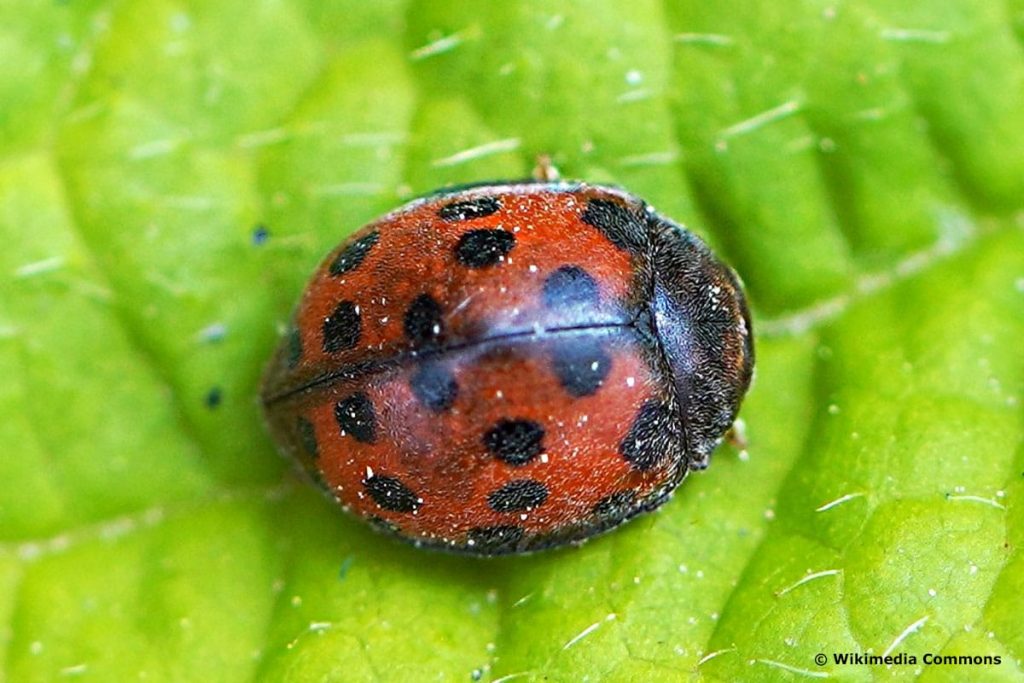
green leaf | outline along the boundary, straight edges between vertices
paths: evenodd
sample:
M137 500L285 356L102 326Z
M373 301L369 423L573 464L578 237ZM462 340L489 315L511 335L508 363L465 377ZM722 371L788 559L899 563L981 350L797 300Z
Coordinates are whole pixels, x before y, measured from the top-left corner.
M1024 2L768 2L388 2L98 0L28 3L5 0L0 9L0 435L0 680L675 680L903 679L1024 681L1024 504L1024 354ZM413 195L446 183L524 176L541 153L550 154L565 176L624 185L707 238L747 281L758 335L758 377L743 410L749 449L720 448L709 471L693 476L666 507L580 548L488 561L424 553L375 535L298 481L267 438L256 403L257 378L306 279L324 253L360 225ZM835 652L915 655L917 665L836 665ZM925 665L924 654L1001 657L1000 665Z

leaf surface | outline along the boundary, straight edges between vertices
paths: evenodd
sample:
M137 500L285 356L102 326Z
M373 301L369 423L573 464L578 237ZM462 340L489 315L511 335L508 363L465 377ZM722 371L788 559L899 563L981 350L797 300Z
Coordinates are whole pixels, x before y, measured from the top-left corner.
M1024 455L1021 413L1024 365L1024 3L935 0L914 4L813 2L387 2L95 0L72 3L21 3L0 1L0 336L0 566L0 680L576 680L1024 679L1024 622L1018 613L1024 584ZM360 225L416 194L450 183L525 176L545 152L566 176L623 185L707 238L748 283L758 336L758 377L743 410L749 449L720 448L709 471L692 477L665 508L577 549L489 561L424 553L375 536L297 481L266 437L255 398L259 374L306 279L323 254ZM835 664L831 653L999 655L999 666L875 666Z

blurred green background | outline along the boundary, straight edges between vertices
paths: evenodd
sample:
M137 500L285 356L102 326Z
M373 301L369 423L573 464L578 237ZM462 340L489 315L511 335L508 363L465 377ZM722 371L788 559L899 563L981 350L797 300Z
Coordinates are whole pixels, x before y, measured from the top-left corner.
M571 681L885 679L1024 681L1024 535L1022 419L1024 308L1024 4L1023 0L543 2L0 0L0 636L0 680ZM753 303L759 355L756 384L743 410L750 446L743 453L727 447L662 510L580 548L490 562L424 553L373 535L295 479L263 430L255 398L258 376L313 265L348 233L411 196L448 183L525 176L539 153L550 154L564 176L623 185L706 238L744 277ZM817 666L813 655L840 651L913 654L918 666ZM1000 656L1000 666L924 666L923 654Z

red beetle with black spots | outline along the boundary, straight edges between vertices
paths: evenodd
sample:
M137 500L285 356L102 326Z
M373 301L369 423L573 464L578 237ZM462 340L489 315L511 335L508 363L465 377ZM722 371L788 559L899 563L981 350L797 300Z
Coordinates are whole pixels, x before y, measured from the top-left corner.
M754 357L748 309L738 279L698 238L622 190L578 183L528 182L459 187L412 202L367 226L333 252L317 271L299 303L292 328L268 368L261 393L272 435L344 506L376 525L419 545L484 555L529 551L583 540L664 503L690 470L706 468L711 453L733 421L751 378Z

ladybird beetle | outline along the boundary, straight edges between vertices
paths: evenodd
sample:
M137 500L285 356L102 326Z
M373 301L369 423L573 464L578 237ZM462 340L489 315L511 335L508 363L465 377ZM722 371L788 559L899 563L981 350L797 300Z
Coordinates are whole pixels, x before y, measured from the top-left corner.
M262 404L273 436L336 500L377 527L420 545L479 555L525 552L584 540L664 503L691 469L703 469L734 418L751 379L754 357L750 318L739 280L696 236L658 214L642 200L620 189L581 183L528 181L455 187L409 203L356 232L323 261L301 298L292 324L263 377Z

